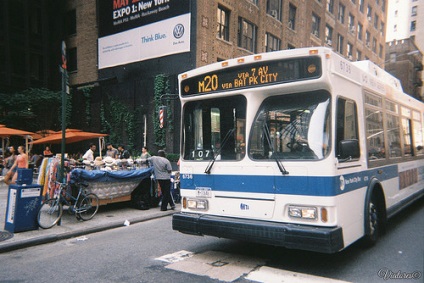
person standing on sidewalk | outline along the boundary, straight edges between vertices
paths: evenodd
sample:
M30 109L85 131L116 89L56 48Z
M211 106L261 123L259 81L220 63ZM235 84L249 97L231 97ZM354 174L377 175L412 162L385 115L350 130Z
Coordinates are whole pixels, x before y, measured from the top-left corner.
M20 168L27 169L28 167L28 156L25 152L25 150L24 146L19 146L18 148L18 152L19 154L16 159L15 162L11 168L10 171L13 172L13 177L11 182L7 184L15 184L17 179L18 179L18 174L17 169ZM6 178L5 181L6 183Z
M175 205L171 195L171 182L170 178L171 178L172 167L170 162L165 156L165 151L159 149L158 156L153 156L147 159L152 167L153 165L155 178L158 182L161 188L162 192L162 198L161 211L167 211L168 202L173 210L175 209Z

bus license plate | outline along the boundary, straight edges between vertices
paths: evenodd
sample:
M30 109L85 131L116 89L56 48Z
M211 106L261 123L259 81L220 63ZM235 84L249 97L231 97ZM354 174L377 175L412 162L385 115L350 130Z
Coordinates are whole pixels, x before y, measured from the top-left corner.
M199 197L203 197L210 198L211 196L211 188L205 187L197 187L196 190L196 196Z

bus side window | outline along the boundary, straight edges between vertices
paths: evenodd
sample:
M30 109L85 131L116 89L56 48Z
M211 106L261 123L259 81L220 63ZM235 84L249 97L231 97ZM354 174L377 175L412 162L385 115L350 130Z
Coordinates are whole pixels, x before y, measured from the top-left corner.
M346 143L343 141L354 140L359 140L358 131L357 106L354 101L342 98L338 98L337 104L336 123L336 144L335 142L336 150L336 156L343 158L341 155L346 155L346 152L343 152L342 145ZM350 157L354 158L358 158L356 152Z

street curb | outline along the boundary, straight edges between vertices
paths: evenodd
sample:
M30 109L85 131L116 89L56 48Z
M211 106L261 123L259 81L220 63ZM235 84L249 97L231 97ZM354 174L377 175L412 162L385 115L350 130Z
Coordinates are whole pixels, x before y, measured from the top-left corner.
M125 227L123 220L116 220L112 222L105 224L82 230L78 230L74 231L57 234L50 235L23 240L6 244L0 246L0 253L4 253L33 246L45 244L67 239L89 234L122 227ZM127 219L131 224L143 222L168 216L172 215L175 211L167 212L146 217L141 217L133 219ZM54 227L50 228L54 230Z

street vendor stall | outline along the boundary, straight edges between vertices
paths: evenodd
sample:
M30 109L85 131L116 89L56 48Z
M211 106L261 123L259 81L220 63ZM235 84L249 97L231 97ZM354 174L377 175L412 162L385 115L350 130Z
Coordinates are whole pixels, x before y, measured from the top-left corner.
M109 168L101 168L105 170L89 170L78 168L69 161L65 161L65 172L67 172L66 180L71 186L68 188L72 189L73 184L84 182L88 184L87 191L90 193L94 193L99 197L100 205L104 205L117 202L131 201L134 207L138 209L146 209L150 208L151 204L150 200L151 196L151 176L154 168L140 168L132 167L131 169L113 170ZM38 177L37 183L43 186L42 195L44 199L52 198L56 192L57 183L55 181L59 179L60 165L60 158L53 157L51 158L45 158L42 163Z
M128 201L132 200L132 197L136 197L136 194L150 193L150 178L154 168L142 168L144 169L128 170L118 170L114 171L98 170L93 170L75 169L70 172L70 184L81 182L85 182L89 184L88 191L97 195L100 201L100 205L116 202ZM137 188L140 191L134 192Z

